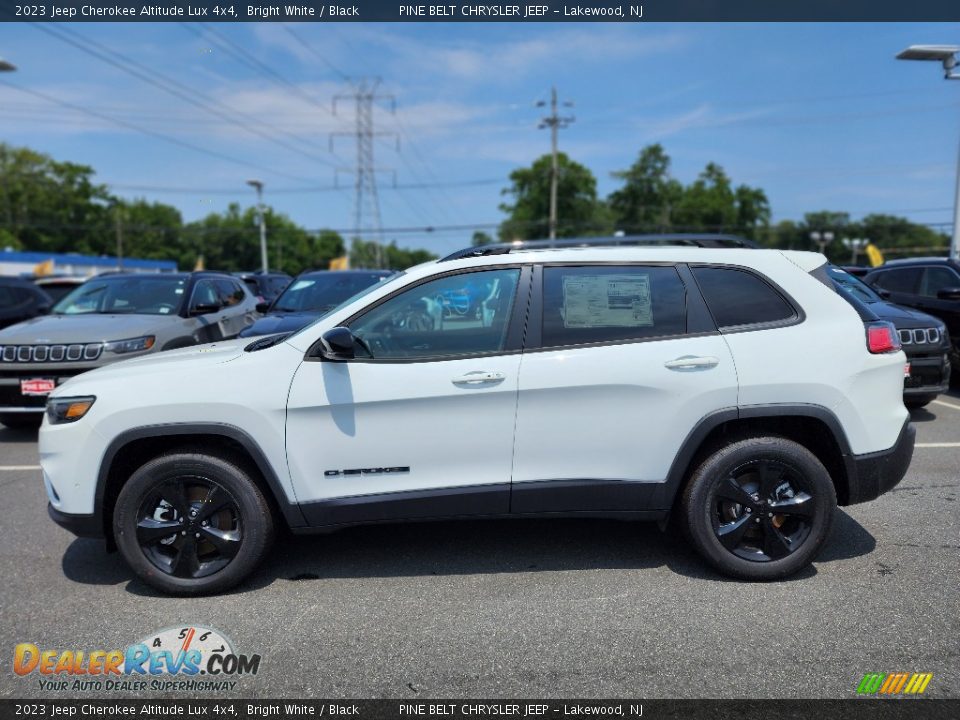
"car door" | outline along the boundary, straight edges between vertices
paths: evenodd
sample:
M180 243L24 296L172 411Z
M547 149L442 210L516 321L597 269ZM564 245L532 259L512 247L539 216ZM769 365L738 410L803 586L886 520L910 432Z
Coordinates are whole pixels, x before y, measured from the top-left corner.
M254 318L251 308L245 306L244 301L247 297L247 292L239 282L231 278L222 278L215 281L218 292L218 296L223 308L219 315L219 324L224 337L231 338L235 337L246 327L251 324Z
M508 506L519 366L530 273L519 266L483 269L444 275L407 287L368 308L346 323L357 339L357 358L343 362L325 360L312 351L296 372L290 388L287 412L287 458L295 493L312 525L433 516L506 513ZM497 296L482 316L460 316L444 305L444 298L461 292L471 283L481 283Z
M732 358L724 339L716 331L687 268L650 264L548 265L536 274L528 340L520 371L511 512L647 510L665 507L665 482L671 465L691 429L707 414L737 405L737 378Z
M960 287L960 275L950 267L942 266L925 266L921 279L917 306L924 311L938 317L944 321L952 338L960 338L960 300L937 297L941 290Z

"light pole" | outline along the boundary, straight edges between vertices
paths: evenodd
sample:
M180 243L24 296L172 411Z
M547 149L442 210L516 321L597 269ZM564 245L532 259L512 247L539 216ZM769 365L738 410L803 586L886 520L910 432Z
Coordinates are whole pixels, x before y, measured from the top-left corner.
M262 200L263 187L264 185L262 181L252 179L247 181L247 184L255 189L257 194L257 208L260 236L261 263L264 274L268 272L268 262L266 236L266 229L264 208Z
M960 72L956 71L960 46L948 45L913 45L899 53L896 57L902 60L920 60L940 62L943 68L945 79L951 79L960 80ZM958 154L957 173L954 204L954 211L953 230L949 252L949 258L958 259L960 251L960 154Z
M13 71L17 69L14 65L0 57L0 72L5 71Z
M825 253L826 246L832 242L834 238L833 232L829 231L811 231L809 234L810 239L816 243L821 254Z

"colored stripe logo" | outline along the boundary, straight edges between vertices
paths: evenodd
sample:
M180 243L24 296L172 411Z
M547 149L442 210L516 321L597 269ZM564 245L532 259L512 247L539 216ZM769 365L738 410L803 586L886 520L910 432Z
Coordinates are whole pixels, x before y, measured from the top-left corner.
M933 677L932 673L914 673L901 672L897 673L866 673L857 688L857 694L900 695L918 695L923 693Z

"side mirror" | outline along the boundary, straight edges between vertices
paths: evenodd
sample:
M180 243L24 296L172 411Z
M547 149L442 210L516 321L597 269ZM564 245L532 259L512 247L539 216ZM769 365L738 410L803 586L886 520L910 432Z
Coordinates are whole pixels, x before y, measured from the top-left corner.
M271 303L265 301L263 302L258 302L255 308L257 312L262 314L268 312L270 307Z
M322 335L321 340L323 347L323 356L331 360L346 360L353 359L355 355L354 347L355 343L355 339L350 329L346 327L338 326L329 330Z
M944 300L960 300L960 287L949 287L940 289L937 293L937 298Z
M192 307L189 314L192 316L198 316L217 312L223 307L218 303L200 303Z
M881 298L885 299L889 299L891 296L891 291L883 289L877 287L873 287L873 288Z

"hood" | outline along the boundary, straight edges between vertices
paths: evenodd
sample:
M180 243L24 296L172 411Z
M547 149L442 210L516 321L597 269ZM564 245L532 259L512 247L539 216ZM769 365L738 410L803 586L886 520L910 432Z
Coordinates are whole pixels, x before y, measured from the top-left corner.
M170 327L171 319L177 317L173 315L84 314L80 315L47 315L31 319L0 331L0 344L80 344L121 340L154 334Z
M888 302L876 302L868 305L881 319L890 321L899 329L907 329L937 327L943 327L943 322L937 318L918 310L893 304Z
M114 363L77 375L55 389L53 395L69 395L72 391L72 387L64 392L61 388L88 381L107 381L135 376L150 376L160 373L174 372L184 373L204 367L225 363L240 358L250 341L245 339L236 339L181 349L154 353Z
M281 333L291 333L299 330L311 323L321 316L322 312L307 312L285 313L272 313L256 321L240 333L240 337L248 337Z

